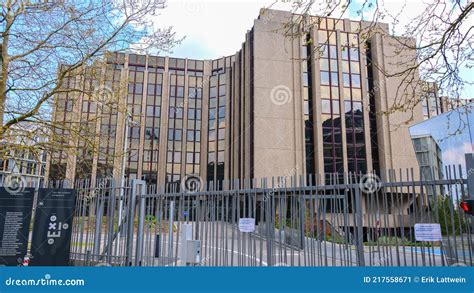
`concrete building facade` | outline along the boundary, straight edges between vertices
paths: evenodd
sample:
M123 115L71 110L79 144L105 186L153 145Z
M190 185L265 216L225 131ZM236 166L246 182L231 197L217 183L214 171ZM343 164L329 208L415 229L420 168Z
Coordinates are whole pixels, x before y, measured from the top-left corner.
M424 120L430 119L435 117L439 115L459 108L466 107L470 104L474 102L474 99L470 98L456 99L441 95L439 88L437 84L433 82L423 82L424 86L423 87L421 98L421 102L423 111Z
M111 54L102 70L99 80L106 88L116 89L125 84L118 101L127 111L109 109L86 95L68 93L57 97L54 115L56 121L75 121L92 131L98 146L98 152L86 151L80 140L68 143L77 145L78 153L66 152L51 155L47 175L52 179L66 178L70 180L87 177L98 178L106 176L136 178L141 178L152 184L179 182L188 175L196 175L207 181L317 174L329 175L334 173L382 171L400 168L417 168L417 162L406 121L418 122L424 120L422 104L415 105L411 113L398 112L387 114L389 108L398 98L395 90L402 82L403 76L392 76L380 73L397 71L401 59L416 60L416 51L404 52L403 56L397 55L397 38L388 34L388 24L377 24L377 31L366 40L360 29L373 24L345 19L339 20L322 17L307 17L291 38L283 31L289 20L298 16L282 11L264 10L254 22L253 28L246 34L242 47L236 54L214 60L197 60L121 53ZM91 80L76 78L69 80L68 87L81 87Z

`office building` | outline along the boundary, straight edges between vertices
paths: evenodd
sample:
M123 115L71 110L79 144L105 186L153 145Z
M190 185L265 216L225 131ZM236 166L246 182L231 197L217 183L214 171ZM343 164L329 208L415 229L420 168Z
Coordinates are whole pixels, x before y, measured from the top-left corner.
M406 122L415 123L424 120L422 105L417 103L410 113L396 112L385 114L397 99L396 88L403 83L403 76L386 76L375 67L383 67L388 73L401 69L393 65L405 60L416 60L416 51L405 51L402 57L396 54L399 41L415 41L391 36L387 24L380 23L375 26L377 31L366 40L362 29L374 24L346 19L339 20L323 17L308 17L297 31L297 37L285 35L285 25L294 15L288 12L265 9L254 22L253 27L246 33L241 49L233 55L213 60L198 60L134 54L110 53L98 79L104 88L110 88L118 94L117 108L109 107L87 95L68 93L57 95L54 115L56 122L73 122L86 128L98 145L98 152L94 152L82 139L67 142L77 148L76 152L66 151L52 154L48 166L48 176L55 179L102 178L108 176L121 178L124 171L127 178L141 178L152 184L179 182L188 175L196 175L207 181L298 175L320 174L327 177L332 173L352 172L363 173L374 171L380 174L389 169L417 168L417 161ZM68 80L67 88L83 87L85 83L94 84L94 78L77 76ZM56 136L67 137L67 132L57 131Z
M420 168L421 180L428 181L438 180L443 178L443 169L441 149L435 140L431 135L417 135L412 137L414 149L416 154L418 163ZM434 190L432 186L427 186L425 192L428 196L440 195L440 186L436 186L437 190Z

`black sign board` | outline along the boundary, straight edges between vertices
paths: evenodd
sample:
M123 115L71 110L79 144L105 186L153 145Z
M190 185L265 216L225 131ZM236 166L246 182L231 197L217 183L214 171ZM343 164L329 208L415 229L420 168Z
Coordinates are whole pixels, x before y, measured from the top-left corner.
M23 259L27 252L27 247L34 195L34 188L25 188L21 190L10 190L0 187L0 265L16 266L22 263Z
M31 251L32 257L30 261L30 265L35 266L67 266L69 263L72 226L75 204L75 190L71 189L57 189L43 188L39 189L33 231L32 246Z

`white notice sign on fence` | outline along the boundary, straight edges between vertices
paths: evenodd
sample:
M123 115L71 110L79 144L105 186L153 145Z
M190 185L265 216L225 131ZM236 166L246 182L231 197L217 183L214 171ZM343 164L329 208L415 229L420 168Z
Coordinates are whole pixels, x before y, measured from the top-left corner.
M239 221L239 230L242 232L254 232L255 230L255 219L253 218L240 218Z
M414 225L415 233L415 239L418 241L441 241L442 239L441 232L441 228L439 223L419 223Z

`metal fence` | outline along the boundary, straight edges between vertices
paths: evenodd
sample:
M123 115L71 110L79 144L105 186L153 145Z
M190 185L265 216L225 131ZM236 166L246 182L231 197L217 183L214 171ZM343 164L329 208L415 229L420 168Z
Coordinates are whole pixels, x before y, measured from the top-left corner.
M93 183L87 180L76 182L77 200L71 248L71 260L74 265L147 266L408 266L430 266L473 265L472 219L459 210L459 201L466 197L466 180L461 177L461 168L448 167L446 179L425 181L417 180L413 170L390 172L383 176L344 174L333 176L331 181L318 178L286 177L259 180L225 181L218 184L205 184L196 177L181 184L159 187L146 185L144 181L136 180L127 181L125 185L106 179ZM440 223L442 241L416 241L414 227L420 223Z

